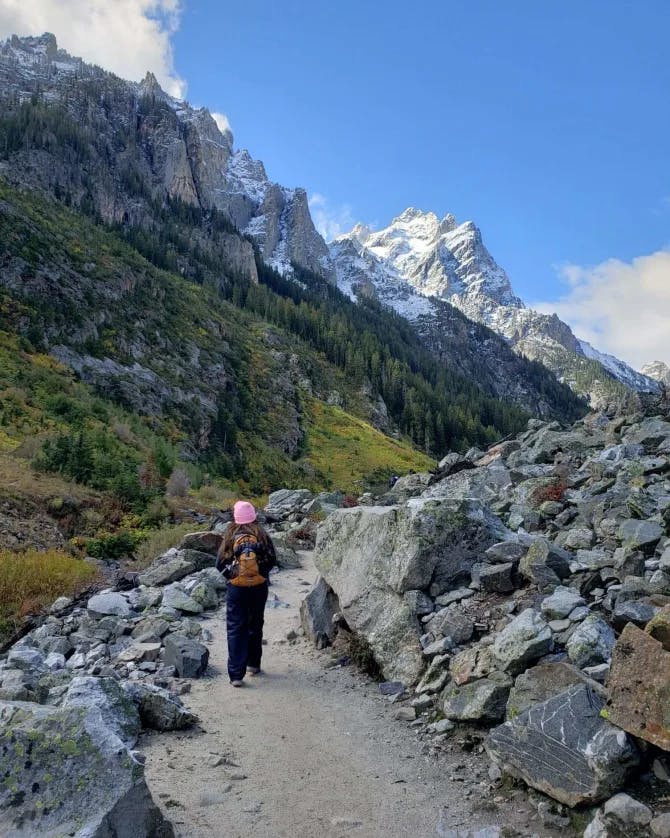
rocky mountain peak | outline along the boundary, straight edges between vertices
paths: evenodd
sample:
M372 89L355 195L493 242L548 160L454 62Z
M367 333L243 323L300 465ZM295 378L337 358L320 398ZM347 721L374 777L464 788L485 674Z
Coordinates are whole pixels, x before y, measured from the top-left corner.
M367 296L373 288L378 298L412 320L438 316L430 301L437 300L449 302L473 320L488 326L506 338L517 352L547 365L559 378L596 402L602 397L603 390L613 389L607 382L619 382L636 390L653 390L656 386L651 377L639 374L624 363L578 340L567 325L557 318L532 311L515 294L508 276L486 248L481 231L473 221L459 223L452 213L440 220L434 213L409 207L383 229L373 232L359 225L331 245L331 254L336 264L338 283L343 291L354 296L363 289ZM349 248L343 246L346 240L356 245Z
M452 214L448 213L440 222L439 232L442 234L451 232L457 228L458 224L456 217Z
M46 32L40 36L32 36L21 38L15 35L11 36L6 43L14 50L30 54L37 58L42 57L52 59L58 54L58 46L56 36L50 32Z
M670 366L664 362L657 360L643 366L641 370L642 374L650 378L670 386Z
M350 238L359 242L362 244L366 242L372 233L371 227L365 224L357 223L347 235L339 237L337 238L343 240Z
M142 95L150 95L162 98L167 98L167 94L163 90L153 72L148 71L139 86Z
M401 225L412 224L416 222L427 222L429 223L437 221L437 216L432 212L426 212L414 207L408 207L399 215L392 220L390 227Z

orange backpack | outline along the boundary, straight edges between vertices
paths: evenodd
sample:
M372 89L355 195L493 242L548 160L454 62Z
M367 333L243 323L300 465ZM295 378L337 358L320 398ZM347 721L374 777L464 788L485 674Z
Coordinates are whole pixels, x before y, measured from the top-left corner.
M248 533L240 533L233 542L233 559L229 582L233 585L243 587L255 586L264 583L267 578L260 573L258 553L260 546L255 537Z

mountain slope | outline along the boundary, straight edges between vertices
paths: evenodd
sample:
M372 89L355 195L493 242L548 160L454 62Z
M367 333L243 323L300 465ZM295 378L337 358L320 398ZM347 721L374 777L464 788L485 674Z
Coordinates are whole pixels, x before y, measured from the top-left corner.
M232 135L220 133L209 113L169 98L150 76L140 85L124 81L58 51L53 36L10 40L0 51L0 169L14 185L39 191L109 227L155 265L211 289L236 306L253 307L255 313L311 342L360 386L366 386L372 403L382 399L376 414L378 423L389 413L388 429L399 428L423 448L440 454L444 446L488 438L520 420L520 413L486 399L503 397L534 413L572 419L584 408L550 375L513 357L503 342L450 311L443 321L454 326L444 335L437 365L413 327L371 306L357 307L322 282L334 276L325 245L312 226L303 192L269 184L262 164L232 149ZM49 349L86 379L100 366L101 346L96 347L98 362L92 363L80 343L63 348L49 336ZM104 374L117 378L131 374L108 364ZM81 326L94 343L98 340L90 322ZM274 267L298 281L283 284ZM134 370L135 387L145 373Z
M133 483L128 498L141 489L138 468L151 469L155 450L168 445L173 467L178 459L197 471L243 482L256 493L288 484L324 487L331 481L310 456L310 429L315 426L311 404L337 399L345 410L364 420L376 417L377 401L362 391L358 382L302 339L223 299L218 292L156 268L111 231L36 195L20 194L0 180L0 361L0 449L10 453L31 440L30 455L41 464L101 490L116 490L115 478ZM398 457L389 454L364 466L390 471L426 467L430 460L402 441L395 441ZM73 449L90 444L125 466L119 471L102 462L99 469ZM364 479L365 471L360 467L352 479Z
M340 287L353 297L373 293L381 300L425 329L431 318L439 319L439 301L450 303L475 321L486 325L505 337L516 351L528 358L540 361L578 392L589 396L595 402L623 392L617 383L636 390L654 390L654 383L619 360L599 352L574 336L569 327L554 315L544 315L527 308L514 293L508 277L486 249L479 230L471 221L459 225L451 214L440 220L435 214L409 208L382 230L374 232L360 225L334 241L330 247Z

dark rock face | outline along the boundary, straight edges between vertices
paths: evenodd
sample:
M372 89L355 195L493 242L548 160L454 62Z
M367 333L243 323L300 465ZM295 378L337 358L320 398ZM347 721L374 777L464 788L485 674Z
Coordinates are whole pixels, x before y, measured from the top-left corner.
M507 772L524 780L531 786L572 807L585 803L594 803L604 799L622 786L629 772L640 760L632 739L601 717L604 701L586 686L578 685L530 709L491 731L486 746L490 757Z
M324 580L320 578L303 601L300 611L301 623L306 635L315 645L319 649L325 648L331 644L336 632L333 620L334 615L339 611L339 603L336 596Z
M493 565L482 569L479 574L479 578L482 589L486 592L492 592L509 593L515 589L513 578L514 565L510 563Z
M180 677L198 678L204 674L208 666L209 652L204 645L184 635L174 634L167 637L165 641L165 664L174 667Z
M197 721L197 717L185 709L179 700L164 690L152 685L138 684L130 684L127 688L128 693L137 706L142 726L153 730L164 731L180 730L191 726Z
M563 692L571 686L587 683L595 690L604 694L604 690L592 681L581 671L574 666L563 661L558 661L539 664L518 676L510 693L506 710L507 719L512 720L533 706L541 703Z
M180 546L180 550L194 550L216 556L223 538L223 534L213 531L188 533L182 540Z

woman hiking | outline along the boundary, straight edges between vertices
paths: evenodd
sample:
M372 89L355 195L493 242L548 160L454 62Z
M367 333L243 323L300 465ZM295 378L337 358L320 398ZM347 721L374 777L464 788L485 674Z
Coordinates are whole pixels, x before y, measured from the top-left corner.
M217 567L228 581L226 600L228 656L228 673L232 687L241 687L246 673L256 676L261 672L262 636L265 604L268 596L268 579L271 568L277 563L274 545L265 531L257 522L256 510L250 502L238 501L233 508L234 521L227 526L218 555Z

